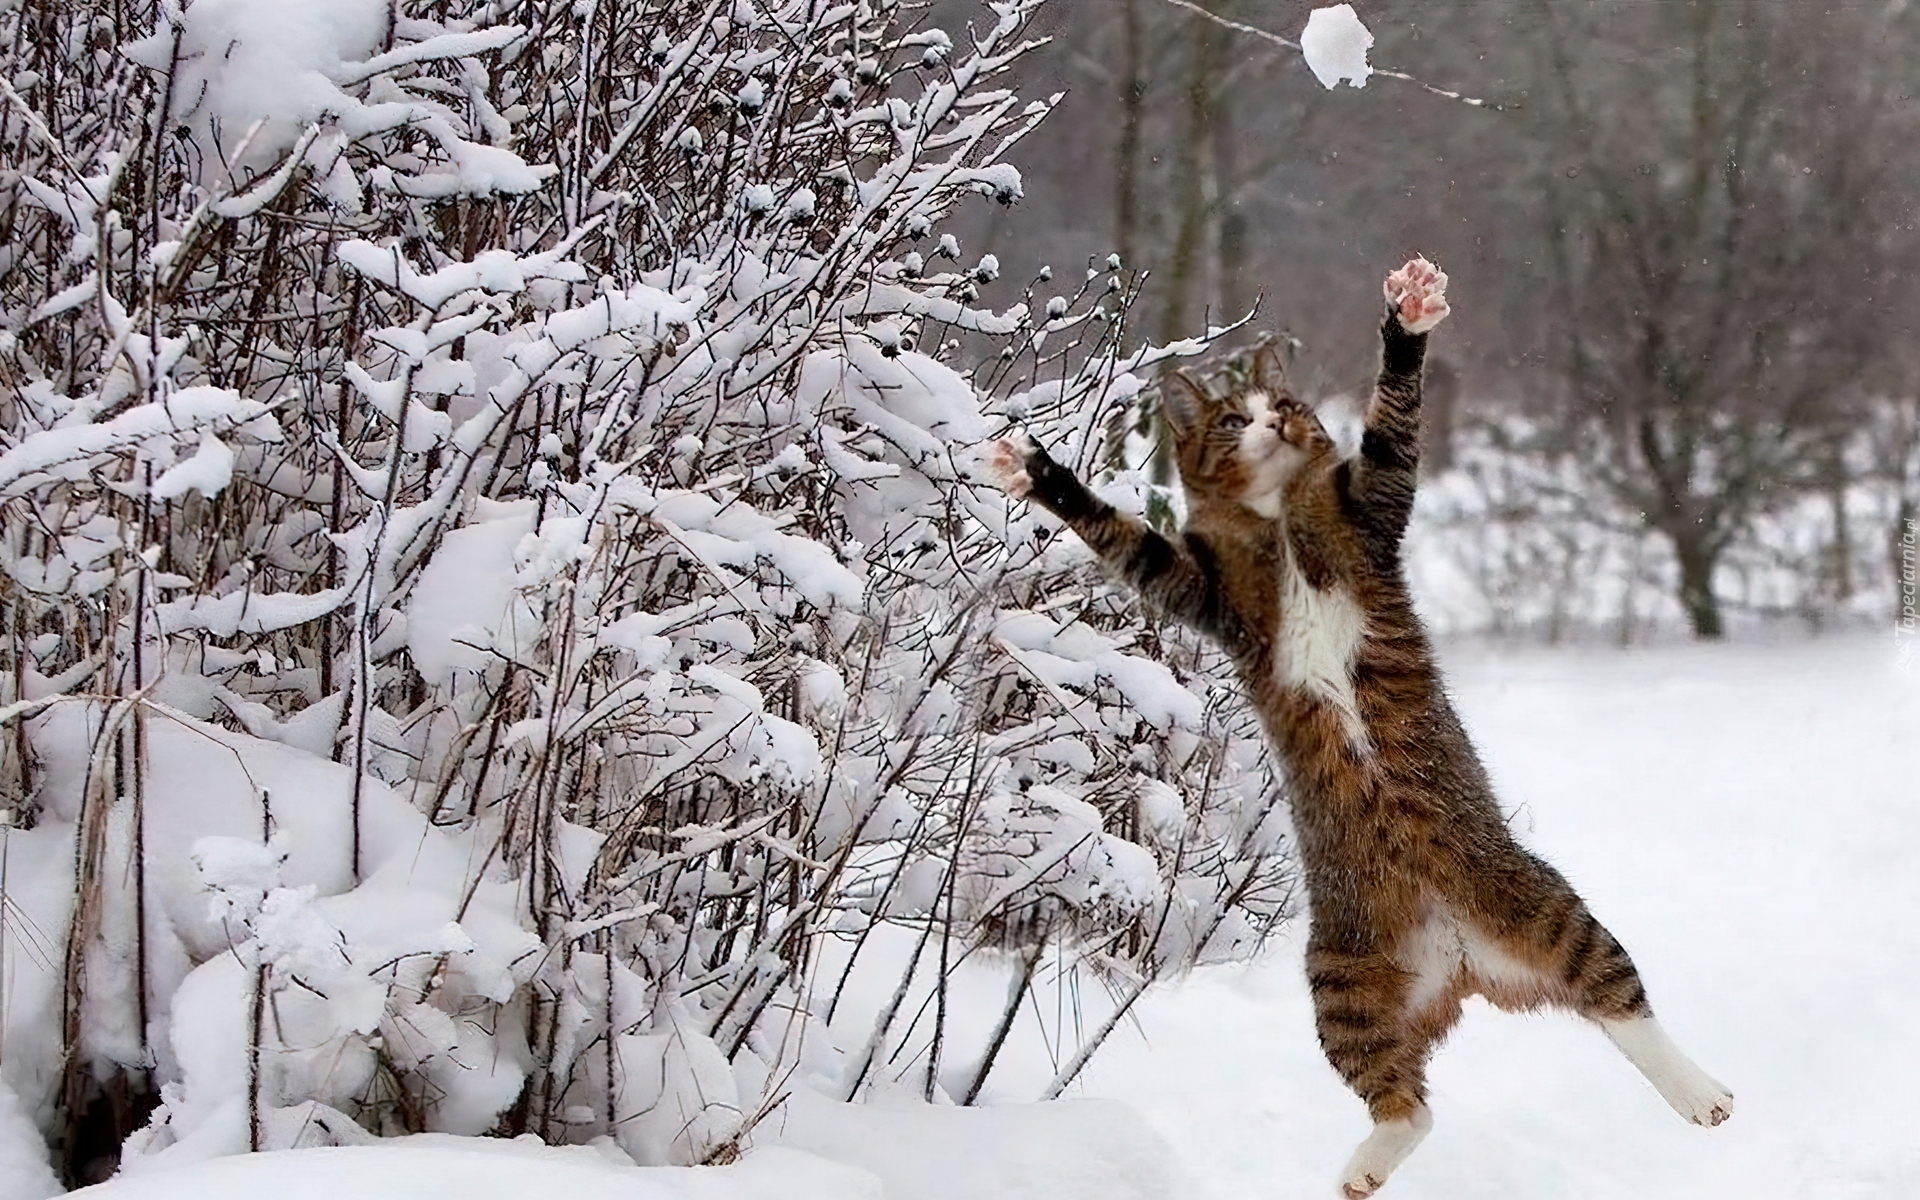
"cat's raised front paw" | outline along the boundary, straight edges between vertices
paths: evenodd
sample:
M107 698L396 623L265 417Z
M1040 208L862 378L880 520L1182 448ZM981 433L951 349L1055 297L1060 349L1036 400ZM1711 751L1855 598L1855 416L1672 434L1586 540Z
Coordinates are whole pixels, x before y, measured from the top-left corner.
M991 482L1016 499L1026 499L1032 494L1033 484L1027 469L1028 458L1035 443L1026 434L1017 434L1011 437L998 439L985 445L980 454L980 461Z
M1446 274L1423 257L1418 256L1386 278L1383 289L1388 302L1394 307L1403 328L1409 333L1420 334L1428 332L1447 316L1450 310L1445 297L1445 291L1448 281Z

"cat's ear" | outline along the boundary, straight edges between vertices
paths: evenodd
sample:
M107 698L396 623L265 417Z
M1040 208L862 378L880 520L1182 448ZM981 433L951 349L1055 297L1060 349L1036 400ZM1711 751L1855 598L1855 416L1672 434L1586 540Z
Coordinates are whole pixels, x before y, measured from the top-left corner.
M1173 370L1161 375L1160 386L1162 410L1177 436L1184 437L1201 424L1212 402L1210 397L1202 385L1181 371Z
M1252 381L1255 387L1273 397L1289 394L1284 362L1277 343L1270 341L1261 345L1256 351L1253 362Z

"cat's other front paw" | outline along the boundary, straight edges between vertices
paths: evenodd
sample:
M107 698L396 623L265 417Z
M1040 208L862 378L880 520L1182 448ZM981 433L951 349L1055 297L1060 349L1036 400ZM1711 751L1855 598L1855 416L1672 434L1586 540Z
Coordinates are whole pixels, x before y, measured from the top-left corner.
M980 452L979 460L990 481L1013 498L1023 500L1032 495L1033 482L1026 465L1037 444L1023 432L987 443Z
M1402 327L1410 334L1424 334L1439 324L1450 312L1445 295L1448 279L1445 273L1423 257L1417 256L1385 279L1383 290Z

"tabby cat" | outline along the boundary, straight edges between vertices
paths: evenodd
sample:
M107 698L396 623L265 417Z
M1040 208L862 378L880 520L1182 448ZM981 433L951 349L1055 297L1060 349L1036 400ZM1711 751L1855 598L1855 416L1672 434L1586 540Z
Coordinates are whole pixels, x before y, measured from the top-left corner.
M1367 1104L1375 1125L1340 1176L1345 1197L1370 1197L1432 1127L1423 1080L1428 1056L1460 1016L1463 997L1477 993L1507 1011L1560 1006L1596 1021L1679 1114L1698 1125L1718 1125L1732 1113L1732 1096L1680 1052L1655 1019L1634 964L1560 873L1513 839L1483 768L1451 705L1403 577L1399 550L1414 499L1420 430L1421 374L1428 332L1448 314L1445 274L1420 257L1387 277L1382 363L1358 455L1343 458L1313 411L1292 396L1272 348L1257 353L1250 383L1222 399L1179 372L1162 381L1163 407L1174 437L1190 517L1179 539L1168 539L1102 501L1027 438L987 446L985 462L1002 487L1051 511L1157 608L1211 636L1228 651L1289 776L1293 817L1309 895L1308 971L1320 1043L1334 1068Z

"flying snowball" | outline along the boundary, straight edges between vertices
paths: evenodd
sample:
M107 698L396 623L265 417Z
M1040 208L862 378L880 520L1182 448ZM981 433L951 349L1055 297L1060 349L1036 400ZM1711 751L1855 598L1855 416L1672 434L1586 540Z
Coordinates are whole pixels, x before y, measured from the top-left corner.
M1364 87L1371 70L1367 62L1367 52L1375 40L1349 3L1314 9L1299 40L1308 66L1323 86L1331 90L1344 78L1355 87Z

